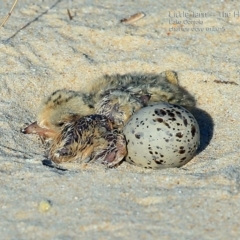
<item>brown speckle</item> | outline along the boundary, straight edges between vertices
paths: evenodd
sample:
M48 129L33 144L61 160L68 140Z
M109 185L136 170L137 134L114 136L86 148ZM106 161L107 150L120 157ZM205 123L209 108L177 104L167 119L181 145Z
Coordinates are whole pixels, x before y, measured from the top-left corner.
M183 122L186 127L188 124L188 122L186 118L184 116L183 118Z
M192 124L191 133L194 138L196 131L196 129L194 125L193 126Z
M142 138L141 137L141 135L139 134L135 134L135 137L138 139Z
M171 112L168 112L168 115L173 118L174 116L175 118L175 114Z
M168 123L164 121L163 124L164 122L164 126L165 125L169 128L171 128L169 124Z
M181 138L183 137L183 134L181 132L177 132L179 133L176 133L176 137Z
M179 115L181 115L181 112L177 111L175 112Z
M164 160L153 160L157 163L155 164L163 164L164 162Z
M185 150L182 149L177 152L181 154L185 153Z
M154 110L155 114L157 114L159 116L165 116L166 115L166 111L165 111L162 109L156 109Z
M163 119L161 118L157 118L156 120L161 123L163 122Z
M184 157L180 159L180 162L184 161L186 158L187 157Z

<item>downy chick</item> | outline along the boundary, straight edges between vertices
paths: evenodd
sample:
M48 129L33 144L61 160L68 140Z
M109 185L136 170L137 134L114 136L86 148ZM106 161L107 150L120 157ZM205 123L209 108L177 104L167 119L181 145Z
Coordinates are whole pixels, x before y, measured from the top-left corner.
M43 99L38 111L37 117L37 121L30 125L21 131L26 134L31 133L35 133L44 139L52 139L60 132L63 125L69 122L72 122L84 116L89 115L94 113L94 104L88 100L84 93L64 89L58 90L54 92L49 96Z
M161 102L168 102L172 104L177 104L189 109L195 106L196 103L194 97L178 84L178 80L176 72L172 71L166 71L157 75L153 74L133 74L105 76L97 80L90 91L89 98L93 99L96 113L105 115L113 121L116 127L121 129L127 122L132 115L141 108L147 106L145 105Z
M85 93L76 92L63 89L53 93L48 97L44 99L38 111L37 120L21 131L26 134L33 133L38 134L43 141L47 139L50 143L50 148L48 156L52 161L56 163L77 161L81 162L86 161L96 162L101 162L109 167L113 167L123 159L127 152L125 139L122 133L116 129L113 129L113 123L106 116L93 114L94 113L94 109L92 101Z
M121 162L127 153L126 146L126 142L123 134L120 133L117 129L113 129L111 121L106 117L102 115L95 114L83 117L73 122L65 124L60 132L53 140L49 153L49 158L56 163L69 162L75 161L80 162L97 162L102 163L110 167L114 166Z

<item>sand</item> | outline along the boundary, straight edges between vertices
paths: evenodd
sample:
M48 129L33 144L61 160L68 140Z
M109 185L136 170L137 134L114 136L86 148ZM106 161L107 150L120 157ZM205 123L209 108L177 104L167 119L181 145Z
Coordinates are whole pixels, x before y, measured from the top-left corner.
M82 1L30 1L20 0L4 28L0 29L0 108L0 227L1 239L67 239L240 239L239 211L240 207L240 123L240 104L239 56L240 8L237 1L182 1L178 3L172 0L164 1ZM68 171L53 169L43 165L44 149L37 137L21 134L20 129L36 119L37 109L42 98L57 89L66 88L76 90L87 89L102 74L147 73L158 73L170 69L178 72L180 84L196 97L198 103L195 115L201 128L201 145L197 155L183 168L159 170L146 170L125 162L115 169L106 169L101 165L89 165L63 164ZM120 20L138 12L143 12L147 15L133 24L120 23ZM13 1L0 0L0 14L1 20L10 8ZM69 9L73 19L69 19L66 9Z

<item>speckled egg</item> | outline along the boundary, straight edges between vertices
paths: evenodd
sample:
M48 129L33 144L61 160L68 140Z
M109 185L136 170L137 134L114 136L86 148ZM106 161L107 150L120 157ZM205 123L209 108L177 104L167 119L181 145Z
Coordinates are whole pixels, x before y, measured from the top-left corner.
M160 103L156 105L150 105L141 109L131 117L131 118L124 128L124 132L127 142L128 154L126 158L127 162L146 168L158 169L176 167L181 167L193 158L200 143L200 133L198 124L196 120L190 112L184 108L180 106L167 103Z

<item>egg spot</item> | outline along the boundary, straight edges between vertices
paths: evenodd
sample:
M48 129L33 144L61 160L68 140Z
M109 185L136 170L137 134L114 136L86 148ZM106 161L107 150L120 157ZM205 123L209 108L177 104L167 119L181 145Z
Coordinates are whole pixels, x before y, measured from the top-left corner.
M187 158L185 157L184 157L180 159L180 162L182 162Z
M136 134L135 132L135 137L138 139L142 138L143 136L144 138L144 133L142 132L137 132Z
M185 150L184 149L180 149L182 150L177 151L181 154L185 153Z
M164 160L154 160L156 164L163 164L164 162Z
M188 122L186 118L184 117L182 118L184 119L183 122L186 127L188 124Z
M161 123L163 122L163 119L161 118L156 118L157 121Z
M159 116L165 116L167 114L166 111L165 111L162 109L155 109L154 112L156 114Z
M177 132L179 133L176 133L176 137L181 138L183 137L183 134L181 132Z
M175 114L171 112L168 112L168 115L173 118L174 116L175 118Z
M193 126L192 124L191 133L194 138L196 131L196 129L194 125Z
M142 138L141 137L141 135L139 134L135 134L135 137L138 139Z
M169 124L168 123L164 121L163 124L164 122L164 126L165 125L169 128L171 128Z

